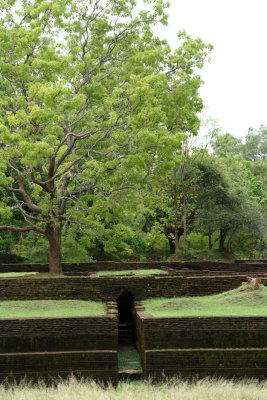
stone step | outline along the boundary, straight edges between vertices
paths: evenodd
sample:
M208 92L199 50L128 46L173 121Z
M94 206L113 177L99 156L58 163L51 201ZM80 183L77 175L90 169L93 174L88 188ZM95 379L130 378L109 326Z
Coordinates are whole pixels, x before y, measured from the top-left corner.
M121 380L140 380L143 376L143 371L141 370L120 370L118 373L120 381Z

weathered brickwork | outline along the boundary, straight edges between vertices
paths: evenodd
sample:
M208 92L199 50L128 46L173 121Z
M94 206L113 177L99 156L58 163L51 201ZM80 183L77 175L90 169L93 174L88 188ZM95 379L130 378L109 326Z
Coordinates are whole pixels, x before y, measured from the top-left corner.
M189 317L167 318L153 318L145 315L143 307L137 303L134 316L136 329L136 344L140 354L145 378L152 377L158 379L162 376L163 370L165 376L198 374L200 376L214 375L221 376L241 377L245 376L262 378L267 376L267 317Z
M267 262L242 262L228 263L208 261L202 262L143 262L145 263L137 262L106 262L74 263L63 263L62 266L64 272L80 272L85 273L103 270L118 270L160 268L164 266L168 268L172 268L178 271L187 270L207 272L212 271L225 271L245 272L266 272L267 268ZM38 272L48 272L49 269L48 264L2 264L0 267L0 272L29 272L33 271Z
M158 379L162 377L163 371L165 376L170 377L179 375L186 376L198 375L200 377L209 376L236 377L234 378L246 377L250 377L263 379L267 377L267 349L177 349L173 350L150 350L146 351L146 366L144 372L145 379L151 378Z
M0 319L0 353L16 352L53 351L96 350L117 349L117 318L101 317L82 317L78 318L44 318L10 319Z
M182 277L174 275L156 275L158 276L120 277L107 277L103 278L85 277L38 278L5 278L0 279L0 300L9 300L14 299L18 300L31 299L64 299L101 300L108 301L117 299L122 289L126 289L132 293L136 300L143 300L148 298L161 297L191 296L215 294L236 288L246 279L242 276L237 275L219 276L186 276ZM267 284L267 276L262 279L263 284Z
M115 302L124 289L131 293L136 301L157 297L201 296L219 293L236 288L246 280L246 276L260 276L263 284L267 285L267 263L257 263L237 262L233 264L208 262L202 263L122 263L107 262L103 263L63 264L63 268L67 276L56 278L40 278L34 277L0 278L0 300L49 299L72 299L109 301L107 316L62 318L0 319L0 379L4 379L11 371L16 380L26 375L34 379L56 376L66 377L72 372L77 376L91 377L105 382L109 380L116 384L118 377L117 348L118 344L118 316ZM137 304L134 312L136 342L141 358L145 378L151 377L161 378L163 370L166 376L181 374L186 376L196 374L203 376L215 374L221 376L236 376L267 377L267 317L205 317L153 318L143 313L143 309ZM116 270L161 267L168 270L168 275L117 277L113 276L98 278L90 273L100 270ZM25 265L0 265L0 272L25 271L48 272L48 264Z
M49 376L57 376L66 377L72 372L77 376L89 377L107 382L110 380L116 384L118 377L117 350L118 318L115 303L109 303L107 307L107 315L96 317L31 318L13 319L0 319L0 379L4 379L11 373L17 379L25 375L30 378L41 378L45 379Z
M144 335L143 339L145 349L164 349L168 343L168 349L185 348L267 348L267 317L185 317L181 318L146 318L142 319Z
M56 377L67 378L71 373L79 378L83 377L87 377L104 382L108 382L117 383L118 377L117 350L105 351L89 351L45 352L21 353L12 353L0 354L0 380L4 380L12 371L12 378L19 380L25 376L29 379L37 380L41 378L48 381L51 377Z

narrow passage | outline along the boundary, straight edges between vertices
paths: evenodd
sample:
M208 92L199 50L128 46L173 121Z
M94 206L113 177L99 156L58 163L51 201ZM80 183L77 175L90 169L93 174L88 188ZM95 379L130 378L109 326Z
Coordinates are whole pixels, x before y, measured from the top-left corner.
M119 373L120 377L134 379L140 379L142 375L142 370L140 358L137 350L135 346L134 323L132 316L132 310L134 305L133 296L131 293L124 289L117 300L119 322L118 329L118 357Z

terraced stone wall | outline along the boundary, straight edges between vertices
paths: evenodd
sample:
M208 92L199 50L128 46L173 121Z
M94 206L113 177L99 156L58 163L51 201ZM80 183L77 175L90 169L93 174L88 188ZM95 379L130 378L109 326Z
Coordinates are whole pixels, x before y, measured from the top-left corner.
M79 263L63 263L62 266L64 272L69 273L69 272L76 273L85 273L104 270L116 270L139 269L150 269L160 268L164 266L168 268L172 268L178 271L184 270L184 274L188 270L196 272L201 272L206 273L210 271L231 271L248 273L247 272L267 272L267 261L248 262L240 261L233 263L228 263L207 261L203 262L143 262L145 263L137 262L101 262ZM33 271L38 272L48 272L49 269L48 264L0 264L0 272L29 272Z
M155 318L145 315L143 307L137 304L135 315L136 336L137 346L142 362L145 379L152 377L158 379L162 376L163 371L166 376L198 374L200 376L214 375L221 376L233 376L240 377L245 376L262 378L267 376L267 317L190 317L168 318Z
M14 299L18 300L29 299L71 299L115 301L118 297L123 289L125 289L132 293L136 300L143 300L148 298L161 297L168 297L206 295L219 293L236 288L247 279L243 276L238 275L218 276L185 276L183 277L175 275L156 275L158 276L120 277L107 277L103 278L79 277L43 278L0 278L0 300L10 300ZM261 280L265 285L267 282L267 275Z
M267 375L267 369L266 365L267 355L267 349L228 349L184 349L150 350L146 351L146 367L144 371L144 375L146 379L151 378L158 381L162 376L169 377L180 375L186 377L198 376L199 378L210 376L233 378L251 378L266 379Z
M10 376L18 382L26 377L28 379L35 382L40 379L51 382L51 378L57 378L59 377L64 379L73 374L78 378L90 378L105 383L111 382L115 386L118 380L118 374L117 351L113 350L99 351L92 351L84 350L82 351L50 352L14 353L0 353L0 381L6 380Z
M117 348L117 310L114 303L108 303L108 312L106 316L84 317L76 317L24 318L14 319L10 318L4 319L0 319L0 353L28 352L54 351L109 350L113 350Z
M157 349L165 349L167 344L169 348L267 348L267 317L230 317L188 317L166 318L154 318L142 317L141 322L143 334L143 345L146 350Z
M94 317L31 318L13 319L0 319L0 380L4 379L11 373L17 380L25 375L30 378L41 378L46 379L50 376L60 376L64 378L72 372L77 376L91 377L105 382L110 381L116 384L118 377L117 348L118 324L117 308L115 303L109 303L107 315Z

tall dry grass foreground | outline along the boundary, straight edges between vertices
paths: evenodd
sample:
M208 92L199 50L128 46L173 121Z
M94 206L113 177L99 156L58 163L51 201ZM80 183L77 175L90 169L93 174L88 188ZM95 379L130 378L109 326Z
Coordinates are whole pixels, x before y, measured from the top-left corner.
M267 400L267 382L246 381L234 382L230 380L212 380L208 379L197 381L193 383L179 380L154 385L140 381L141 382L123 382L119 384L117 388L109 387L105 389L93 382L78 381L74 378L70 378L69 382L61 382L54 386L47 387L42 382L35 386L31 385L22 384L15 386L0 386L0 399L3 400L114 400L141 400L177 400Z

